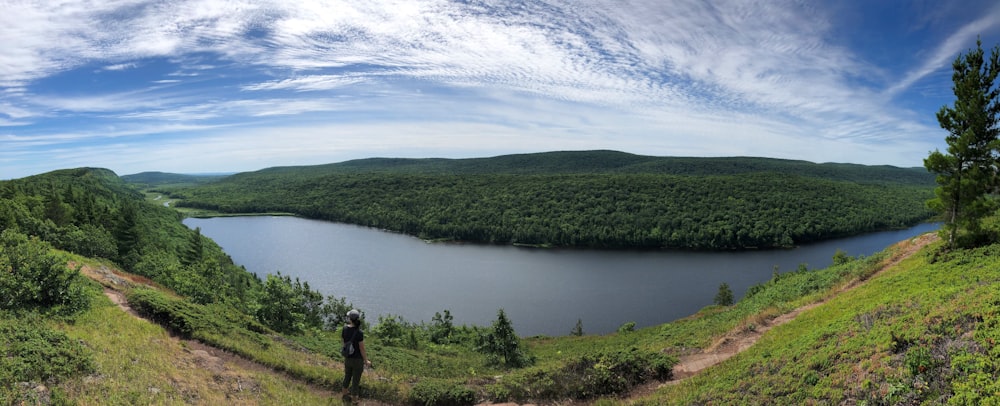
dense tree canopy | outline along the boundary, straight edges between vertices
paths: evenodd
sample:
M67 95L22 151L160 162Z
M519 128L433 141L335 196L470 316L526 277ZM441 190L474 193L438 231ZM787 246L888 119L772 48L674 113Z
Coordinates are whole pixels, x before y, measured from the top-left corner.
M81 276L76 270L67 268L66 259L50 254L52 247L91 257L100 257L116 262L126 270L149 278L200 304L216 303L224 304L253 315L272 329L287 332L326 327L347 304L331 295L326 305L322 296L307 285L287 277L268 275L266 282L236 265L215 243L183 225L176 211L157 205L144 203L142 196L112 172L104 169L81 168L57 171L16 180L0 182L0 268L9 270L0 274L0 309L51 307L70 310L84 307Z
M997 209L996 200L991 194L995 192L998 185L998 161L1000 126L1000 88L996 80L1000 72L1000 47L994 47L988 58L981 46L981 41L977 41L977 47L958 57L953 64L953 89L956 99L953 107L943 106L936 116L942 128L949 132L945 139L948 145L947 152L934 151L925 161L926 168L936 174L939 186L936 190L936 197L928 205L945 215L948 246L958 245L959 230L964 232L964 243L974 244L988 238L980 223L983 218Z
M529 245L616 248L734 249L780 247L863 232L903 227L925 220L933 214L922 203L932 196L931 176L897 168L850 166L836 167L790 161L736 158L730 160L644 161L610 171L611 164L601 164L603 155L577 160L583 168L572 174L564 155L556 155L556 163L543 162L535 172L526 167L460 161L451 172L442 162L379 161L383 166L367 161L341 166L282 168L233 176L217 183L172 191L174 197L185 199L180 205L230 212L289 212L308 217L388 229L427 238ZM873 181L861 182L867 167ZM663 166L685 174L663 173ZM900 175L895 183L888 181L889 174ZM795 174L769 171L782 167ZM482 168L492 168L497 173L484 173Z

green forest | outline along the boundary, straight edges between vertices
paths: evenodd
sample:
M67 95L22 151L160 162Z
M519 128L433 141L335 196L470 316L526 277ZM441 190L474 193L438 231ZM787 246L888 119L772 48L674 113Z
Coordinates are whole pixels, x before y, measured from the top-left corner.
M922 168L828 164L761 158L673 158L641 156L611 151L588 151L516 155L464 160L428 159L369 159L322 166L273 168L226 177L217 181L191 186L152 185L153 189L182 200L176 205L227 213L287 212L310 218L357 224L410 234L432 240L451 240L541 246L605 248L669 248L710 250L788 247L812 241L909 226L930 218L933 214L924 203L933 196L934 177Z

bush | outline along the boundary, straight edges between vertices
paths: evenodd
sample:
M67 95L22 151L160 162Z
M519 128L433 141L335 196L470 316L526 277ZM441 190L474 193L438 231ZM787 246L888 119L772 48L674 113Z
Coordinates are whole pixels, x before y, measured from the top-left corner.
M499 401L513 400L524 401L531 399L538 400L546 400L572 398L577 399L588 399L604 395L621 394L650 379L666 380L671 377L672 369L677 360L661 353L642 350L632 347L627 349L593 353L571 358L562 365L531 369L509 375L488 390L494 397L501 393L505 398L494 398Z
M53 309L56 313L70 314L85 310L90 307L90 296L87 291L88 281L80 275L79 271L68 268L64 259L52 253L50 245L37 239L9 230L4 230L0 236L0 269L6 272L0 272L0 309Z
M403 319L402 316L386 315L380 315L376 324L370 330L370 335L378 340L379 343L387 346L404 347L414 349L417 345L415 332L417 327Z
M410 395L410 402L419 405L452 406L471 405L475 403L476 399L476 395L474 390L462 384L441 380L426 379L419 382L412 388Z
M630 321L623 324L619 327L617 331L619 334L623 334L633 332L635 331L636 324L634 321Z
M0 312L0 404L20 404L17 398L22 396L14 385L19 382L57 382L66 378L94 373L95 369L93 358L88 349L79 341L73 340L61 332L49 329L35 316L24 319L15 317Z

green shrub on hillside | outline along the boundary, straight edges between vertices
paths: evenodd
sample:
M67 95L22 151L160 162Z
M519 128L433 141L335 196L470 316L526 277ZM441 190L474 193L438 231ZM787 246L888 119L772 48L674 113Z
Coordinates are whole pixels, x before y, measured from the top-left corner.
M504 376L488 389L496 401L539 401L563 399L591 399L599 396L625 393L635 386L651 379L665 380L670 378L672 369L678 360L662 353L631 347L627 348L607 350L575 356L557 364L520 370Z
M414 385L410 393L410 402L417 405L434 406L456 406L473 405L476 401L476 392L469 387L463 384L450 381L434 379L424 379Z
M32 394L31 388L42 383L50 385L71 377L85 375L96 371L92 355L82 342L71 339L63 333L49 328L37 316L16 317L0 311L0 404L24 404Z
M11 230L4 230L0 235L0 309L39 309L64 314L71 314L87 309L90 305L90 298L87 289L87 280L81 276L77 270L69 269L64 259L52 253L50 245L35 238L31 238Z

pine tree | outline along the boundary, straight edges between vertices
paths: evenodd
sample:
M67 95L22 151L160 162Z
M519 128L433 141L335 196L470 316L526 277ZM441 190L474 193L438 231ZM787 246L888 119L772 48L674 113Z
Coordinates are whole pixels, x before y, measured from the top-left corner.
M534 358L528 355L521 346L520 339L516 334L510 321L507 317L503 309L499 309L497 318L489 332L481 338L480 351L486 353L489 360L492 364L505 366L512 368L517 368L533 364Z
M571 332L571 335L576 336L581 336L584 334L582 322L582 319L578 319L578 320L575 326Z
M721 306L731 306L734 302L734 296L732 291L727 283L720 283L717 294L714 299L714 304Z
M204 247L200 227L196 227L192 235L187 248L182 258L182 264L189 266L201 262L204 255Z
M953 91L956 97L953 107L943 106L937 114L940 126L949 132L945 139L948 145L947 152L934 151L924 160L925 167L937 176L938 187L935 191L936 197L928 202L928 206L944 214L946 225L944 230L949 248L960 244L960 231L965 233L967 242L976 243L984 237L979 220L995 210L996 204L989 194L996 191L997 181L997 160L1000 111L1000 89L995 81L1000 71L1000 47L994 47L989 57L985 57L981 44L981 40L977 40L977 47L957 57L953 64Z

